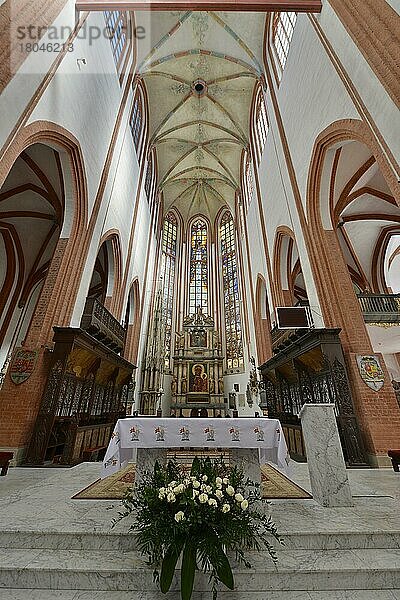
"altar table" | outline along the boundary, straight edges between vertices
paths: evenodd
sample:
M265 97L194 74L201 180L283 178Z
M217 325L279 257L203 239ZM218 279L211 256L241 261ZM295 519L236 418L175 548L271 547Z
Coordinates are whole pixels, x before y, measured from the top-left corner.
M149 468L154 460L161 455L160 450L175 448L231 448L235 463L240 458L244 461L261 463L272 462L286 473L289 459L285 438L279 420L266 418L161 418L135 417L120 419L116 423L103 463L101 477L106 477L115 473L126 465L132 458L133 449L138 449L137 466Z

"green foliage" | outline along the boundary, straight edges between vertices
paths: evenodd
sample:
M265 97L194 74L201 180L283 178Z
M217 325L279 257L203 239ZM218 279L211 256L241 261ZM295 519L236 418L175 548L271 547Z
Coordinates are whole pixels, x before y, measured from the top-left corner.
M118 520L133 513L135 523L130 527L136 536L139 550L144 555L157 574L161 566L161 573L158 579L161 591L166 594L170 589L178 560L182 554L181 581L181 600L191 599L197 569L210 574L210 582L214 600L217 596L218 584L221 583L230 589L234 589L234 579L227 553L233 552L237 560L247 567L252 567L245 555L246 550L267 550L275 562L276 554L270 541L272 537L281 542L275 524L263 508L259 492L259 485L244 479L243 472L236 467L231 469L222 461L195 458L189 475L172 460L164 467L156 462L153 473L146 473L141 483L127 493L122 502L125 510L120 515Z
M192 594L194 582L196 566L196 556L197 554L196 541L189 538L186 542L183 552L181 574L181 596L182 600L190 600Z
M160 588L163 594L169 591L172 581L176 566L178 560L185 542L185 539L182 537L181 539L177 539L174 544L171 544L166 551L162 563L160 579Z

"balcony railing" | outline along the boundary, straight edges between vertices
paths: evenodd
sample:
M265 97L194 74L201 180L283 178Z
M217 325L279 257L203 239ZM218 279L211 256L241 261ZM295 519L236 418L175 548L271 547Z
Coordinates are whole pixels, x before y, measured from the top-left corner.
M384 294L380 295L376 294L359 294L358 297L361 309L366 323L384 322L385 323L400 323L400 294Z
M81 322L81 328L93 337L118 354L121 353L124 347L126 335L126 330L110 312L96 299L87 299Z

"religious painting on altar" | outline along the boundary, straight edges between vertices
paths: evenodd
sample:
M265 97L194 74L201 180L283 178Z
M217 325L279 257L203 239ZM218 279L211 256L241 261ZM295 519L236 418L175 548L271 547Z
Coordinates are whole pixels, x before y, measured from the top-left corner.
M205 330L203 329L196 329L191 332L190 337L190 345L191 347L202 348L206 348L207 346L207 334Z
M189 392L202 393L208 392L208 375L206 370L207 366L201 363L194 363L190 365L189 376Z

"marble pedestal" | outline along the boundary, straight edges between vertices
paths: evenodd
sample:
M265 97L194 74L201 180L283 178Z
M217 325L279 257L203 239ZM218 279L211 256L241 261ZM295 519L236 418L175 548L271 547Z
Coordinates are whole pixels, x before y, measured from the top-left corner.
M261 472L259 458L259 450L255 448L246 449L242 448L231 448L231 466L237 466L243 470L245 481L247 478L261 486Z
M159 448L155 449L151 448L138 448L137 451L136 465L135 476L135 485L139 484L142 480L145 472L153 472L154 467L156 460L163 466L166 462L167 454L167 450L164 448Z
M300 415L309 471L313 498L324 507L338 507L353 506L353 502L336 421L333 404L305 404L301 410Z

